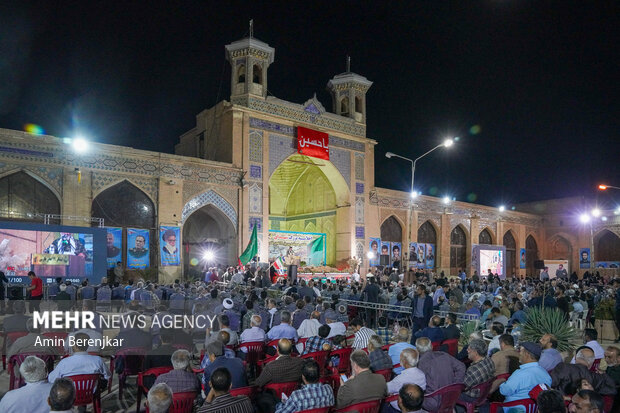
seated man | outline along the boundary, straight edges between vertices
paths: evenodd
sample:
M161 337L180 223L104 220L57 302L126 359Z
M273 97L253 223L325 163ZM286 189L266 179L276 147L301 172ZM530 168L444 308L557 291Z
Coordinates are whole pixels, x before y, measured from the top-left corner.
M192 370L190 364L190 353L186 350L177 350L172 354L171 359L173 370L157 377L155 384L164 383L169 386L173 393L186 392L197 392L201 390L200 382Z
M556 365L564 361L560 353L557 349L558 342L554 335L550 334L544 334L539 341L543 350L539 361L539 365L549 372L554 369Z
M34 356L28 356L21 364L19 368L20 376L25 380L26 384L24 387L8 391L0 401L0 412L7 413L29 412L30 413L49 413L49 408L47 401L52 384L48 382L45 362L39 358Z
M491 357L495 367L495 375L497 376L508 373L512 374L516 370L519 368L519 352L514 347L514 339L512 335L508 334L502 334L499 339L500 347L500 351L494 353ZM499 385L505 381L505 379L498 379L493 382L490 392L490 394L494 393L499 387Z
M325 343L331 344L327 338L331 329L327 324L321 326L318 330L318 335L311 337L306 341L304 350L302 354L303 355L310 353L319 351L323 351L323 347Z
M25 315L26 309L24 301L15 301L13 304L13 308L14 314L6 316L3 321L3 328L4 332L8 333L13 332L27 332L26 323L29 317ZM4 298L1 299L4 301Z
M334 311L330 311L325 313L325 322L329 325L330 329L330 333L327 338L331 338L337 335L346 335L346 326L341 322L337 320L337 315Z
M234 346L239 343L239 339L237 333L231 329L229 323L230 323L228 314L222 314L218 317L219 325L220 327L218 331L211 332L209 337L207 337L207 342L206 344L217 339L217 335L220 331L224 331L228 332L229 336L229 341L223 344L227 345Z
M395 337L396 343L390 346L388 350L388 354L392 360L392 364L396 365L400 363L400 355L403 350L408 348L411 349L415 349L415 346L409 343L409 328L401 327ZM395 374L400 374L404 368L401 366L393 370Z
M392 361L387 352L382 350L383 343L381 339L378 335L374 335L369 338L367 350L371 361L371 365L370 367L373 372L380 370L392 369Z
M492 336L492 339L488 347L488 355L491 356L497 351L501 350L500 349L499 339L502 334L504 334L505 329L504 325L498 322L493 322L490 329L490 332Z
M255 385L261 387L269 383L278 383L295 381L299 381L301 378L301 371L304 360L299 358L290 356L293 346L292 342L287 339L280 339L278 343L278 356L275 360L270 362L265 365L261 373L255 382Z
M399 396L397 402L399 408L402 413L426 413L422 408L424 400L424 391L416 384L406 384L401 387L399 392Z
M609 346L605 351L605 358L607 366L605 373L609 375L613 379L616 384L616 386L620 386L620 349L615 346Z
M570 412L581 413L604 413L604 405L603 398L599 394L594 391L590 390L581 390L573 396L572 399L571 408Z
M73 412L72 408L76 395L76 391L75 386L72 380L65 378L56 379L50 389L48 400L49 408L50 413L60 413ZM24 409L19 411L25 411Z
M240 343L249 342L265 341L266 335L264 330L259 327L262 323L262 319L260 315L253 315L250 319L250 327L242 332L240 336Z
M350 326L353 330L355 334L354 341L352 347L355 349L362 349L367 347L369 338L374 335L376 335L374 331L364 326L363 321L359 318L355 318L350 321Z
M441 323L441 318L438 316L433 316L429 321L428 326L423 329L416 332L415 334L416 338L423 337L427 337L433 342L440 342L444 340L444 334L443 330L439 327Z
M387 395L387 388L384 376L379 374L375 374L370 371L370 360L367 354L362 350L356 350L351 353L350 359L352 372L352 376L345 382L341 379L341 385L338 392L337 399L337 407L339 408L366 401L381 399Z
M306 338L316 336L318 332L318 330L321 325L319 319L321 315L318 311L312 311L310 317L311 318L304 319L297 330L298 336L301 338Z
M579 383L583 379L587 380L592 386L596 392L602 395L616 395L615 383L611 377L606 374L595 373L590 370L594 361L594 352L590 349L585 347L578 350L575 359L575 364L563 363L559 363L550 373L552 380L551 387L555 388L561 391L565 394L574 394L576 389L575 383Z
M294 327L290 325L291 320L291 316L290 312L286 311L282 311L280 315L280 324L273 326L269 331L267 335L268 340L272 340L285 338L291 341L296 342L298 338L297 331Z
M58 378L87 374L101 374L106 381L110 378L110 372L106 364L101 357L87 354L89 336L83 333L79 333L75 335L75 343L73 347L73 355L60 360L55 369L49 374L48 379L51 384Z
M249 398L245 396L231 396L229 392L232 385L232 380L230 372L226 368L220 367L212 373L209 383L210 390L202 407L197 410L197 413L219 413L224 412L247 413L254 413L254 408Z
M472 362L466 371L464 382L465 386L465 390L458 399L468 402L472 402L480 397L479 389L474 389L475 386L495 378L495 367L491 358L487 356L487 345L485 341L480 339L474 339L469 342L468 349L468 357Z
M598 336L598 333L596 329L586 328L583 334L583 339L584 345L588 347L594 351L595 360L599 360L604 358L604 351L603 347L599 344L597 340ZM575 364L575 358L574 356L570 363Z
M170 356L178 349L172 346L173 338L173 333L169 330L162 330L160 336L161 344L158 348L148 351L143 366L143 370L146 370L157 367L172 366L171 360Z
M220 367L224 367L228 369L232 377L232 388L245 387L247 384L243 362L237 358L227 358L224 354L224 347L220 341L214 341L207 345L205 357L209 357L210 363L204 370L203 380L205 394L209 392L209 381L213 372Z
M406 348L400 353L400 363L403 368L400 374L394 377L391 381L387 383L387 389L389 394L394 394L401 391L403 387L409 384L416 384L423 392L426 388L426 378L424 372L417 368L418 362L418 353L416 349ZM398 405L396 401L391 402L392 412L398 412ZM385 413L391 411L386 408Z
M539 384L545 384L550 387L552 380L549 375L538 363L542 350L538 344L530 342L522 342L520 349L520 356L519 360L521 365L508 379L508 380L500 385L499 389L501 394L505 396L506 402L530 398L529 393L533 387Z
M564 413L567 411L565 401L562 393L556 390L544 390L537 395L536 402L538 409L538 413Z
M445 325L442 329L443 331L444 340L453 339L459 339L461 334L459 329L456 324L457 324L457 318L455 313L449 313L445 318Z
M334 398L333 389L327 384L323 384L319 383L320 373L320 369L318 363L314 360L310 359L305 362L302 368L302 378L303 386L301 389L293 391L290 397L277 406L276 413L292 413L304 410L326 407L334 405Z
M173 393L171 389L168 385L164 383L159 384L155 385L149 390L147 397L147 405L150 413L167 413L172 403Z

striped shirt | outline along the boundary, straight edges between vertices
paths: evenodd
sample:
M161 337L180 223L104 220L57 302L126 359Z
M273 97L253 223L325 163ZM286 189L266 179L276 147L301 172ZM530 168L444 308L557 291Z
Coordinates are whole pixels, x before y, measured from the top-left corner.
M283 403L277 404L276 413L292 413L312 409L330 406L334 406L334 396L332 388L328 384L314 383L303 386L300 390L295 390L287 400Z
M202 407L197 410L197 413L254 413L254 409L249 398L245 396L232 396L228 393L215 397L211 403L205 402Z
M367 347L369 338L377 333L372 330L366 327L361 327L361 329L355 333L355 338L352 347L356 349L362 349Z

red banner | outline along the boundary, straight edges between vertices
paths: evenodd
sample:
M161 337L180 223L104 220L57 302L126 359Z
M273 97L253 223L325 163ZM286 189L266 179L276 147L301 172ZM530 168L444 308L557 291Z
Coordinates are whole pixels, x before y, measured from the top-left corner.
M329 160L329 135L326 133L313 130L301 127L297 127L298 142L297 140L298 153L305 155L319 158Z

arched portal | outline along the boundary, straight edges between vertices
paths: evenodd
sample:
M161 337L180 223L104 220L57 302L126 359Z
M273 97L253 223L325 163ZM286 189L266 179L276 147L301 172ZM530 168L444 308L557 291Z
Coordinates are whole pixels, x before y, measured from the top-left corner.
M193 278L200 275L205 266L214 266L219 263L222 268L236 261L236 230L230 219L220 210L212 204L208 204L191 213L183 225L183 237L184 273ZM206 262L205 255L208 251L213 254L213 261Z
M459 269L464 269L467 264L466 254L467 248L467 237L464 230L459 224L452 230L450 238L451 243L450 250L450 261L451 273L453 273Z
M350 233L350 228L346 219L337 220L337 214L351 210L350 201L350 192L345 180L332 163L326 160L295 154L282 162L271 175L269 183L269 230L283 231L310 232L326 234L325 241L326 253L325 260L328 265L335 263L337 259L347 258L351 254L349 245L337 249L343 251L343 257L336 257L336 234Z
M611 231L605 229L597 234L594 240L595 246L593 259L596 261L620 261L620 237Z
M59 215L61 210L59 199L47 186L24 171L20 171L0 178L0 217L7 218L13 220L36 222L41 222L42 218L35 215L54 214ZM61 223L56 221L51 223Z
M557 260L570 260L572 255L571 254L572 249L570 242L563 237L558 235L554 237L549 241L548 248L548 255L550 259Z
M503 240L503 244L506 248L506 274L516 273L517 268L516 265L516 242L513 236L511 231L507 231L504 235Z
M392 215L385 220L381 225L380 230L380 236L382 241L397 242L402 242L402 227L396 218Z
M427 220L419 227L417 241L420 243L424 243L437 244L437 238L436 231L433 225Z
M527 275L532 276L536 276L536 271L534 263L535 261L539 260L538 255L538 249L537 244L533 236L529 235L526 239L526 263Z
M488 229L485 229L479 233L479 244L484 244L491 245L493 244L492 237L492 236Z

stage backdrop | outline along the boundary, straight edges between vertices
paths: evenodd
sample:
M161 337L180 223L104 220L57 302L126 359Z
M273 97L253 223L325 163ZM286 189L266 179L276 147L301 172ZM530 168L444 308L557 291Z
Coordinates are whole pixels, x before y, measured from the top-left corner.
M498 274L502 280L506 278L505 269L505 253L506 249L505 246L495 246L483 244L474 244L472 250L472 265L478 272L482 276L486 276L490 268L493 274Z
M300 257L300 261L304 262L308 265L315 266L324 265L326 258L326 233L297 232L270 230L268 235L269 247L269 262L275 260L279 257L286 257L289 252L289 248L292 248L292 255Z
M556 278L556 270L558 270L560 264L562 264L564 269L566 269L566 270L569 276L570 274L569 261L567 260L544 260L544 265L549 268L548 272L550 280L551 279ZM539 276L542 271L540 269Z
M0 271L3 271L12 284L30 284L27 273L32 270L40 276L46 284L53 282L57 276L75 283L80 283L84 278L88 278L93 284L98 284L106 272L106 230L101 228L47 225L16 222L0 222Z

